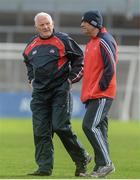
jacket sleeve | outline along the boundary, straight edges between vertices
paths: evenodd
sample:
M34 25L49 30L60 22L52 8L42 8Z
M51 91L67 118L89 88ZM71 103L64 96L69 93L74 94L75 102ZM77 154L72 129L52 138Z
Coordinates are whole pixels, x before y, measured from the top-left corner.
M70 63L70 66L71 70L69 76L70 81L73 83L77 82L82 78L83 74L83 53L81 49L77 43L71 38L68 36L67 35L66 48L66 55Z
M116 71L116 64L115 60L116 54L115 46L110 42L109 44L106 40L102 39L101 40L100 45L101 53L103 61L104 66L103 73L100 80L99 85L101 90L103 91L107 89L111 81L113 76Z
M33 68L31 64L29 62L28 57L24 54L26 53L23 53L24 61L25 64L27 69L27 74L29 83L32 83L30 82L34 79L33 72Z

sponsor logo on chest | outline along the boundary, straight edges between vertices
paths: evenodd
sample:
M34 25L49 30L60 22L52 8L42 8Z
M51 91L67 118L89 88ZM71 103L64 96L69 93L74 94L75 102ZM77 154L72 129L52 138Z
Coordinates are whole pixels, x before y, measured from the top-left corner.
M37 52L37 50L34 50L32 53L32 55L35 55Z
M55 50L54 49L50 49L50 53L53 54L55 53Z

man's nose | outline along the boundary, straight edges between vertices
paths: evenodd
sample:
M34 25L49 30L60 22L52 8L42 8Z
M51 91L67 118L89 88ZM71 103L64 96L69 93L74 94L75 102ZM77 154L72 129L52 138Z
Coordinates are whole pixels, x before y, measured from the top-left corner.
M47 29L48 27L48 25L46 24L44 24L43 28Z
M81 22L81 25L79 26L83 27L84 26L84 22Z

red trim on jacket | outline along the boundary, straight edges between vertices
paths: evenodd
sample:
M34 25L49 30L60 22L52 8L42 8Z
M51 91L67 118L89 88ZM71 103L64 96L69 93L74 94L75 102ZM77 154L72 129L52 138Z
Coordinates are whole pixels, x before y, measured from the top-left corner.
M31 44L28 44L30 45L26 48L25 53L25 55L28 56L28 55L32 50L34 48L37 46L50 44L51 45L52 45L58 48L59 50L60 48L60 57L58 61L58 69L59 69L67 62L67 58L65 56L65 47L63 43L60 39L55 36L51 37L53 38L46 39L42 39L39 37L35 38Z

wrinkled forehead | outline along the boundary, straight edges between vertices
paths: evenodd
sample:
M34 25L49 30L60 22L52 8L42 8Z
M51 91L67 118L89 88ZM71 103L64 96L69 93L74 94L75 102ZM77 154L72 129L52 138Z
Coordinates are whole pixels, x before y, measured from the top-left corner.
M51 17L47 15L39 15L35 17L35 25L44 24L48 23L52 24L53 22Z

